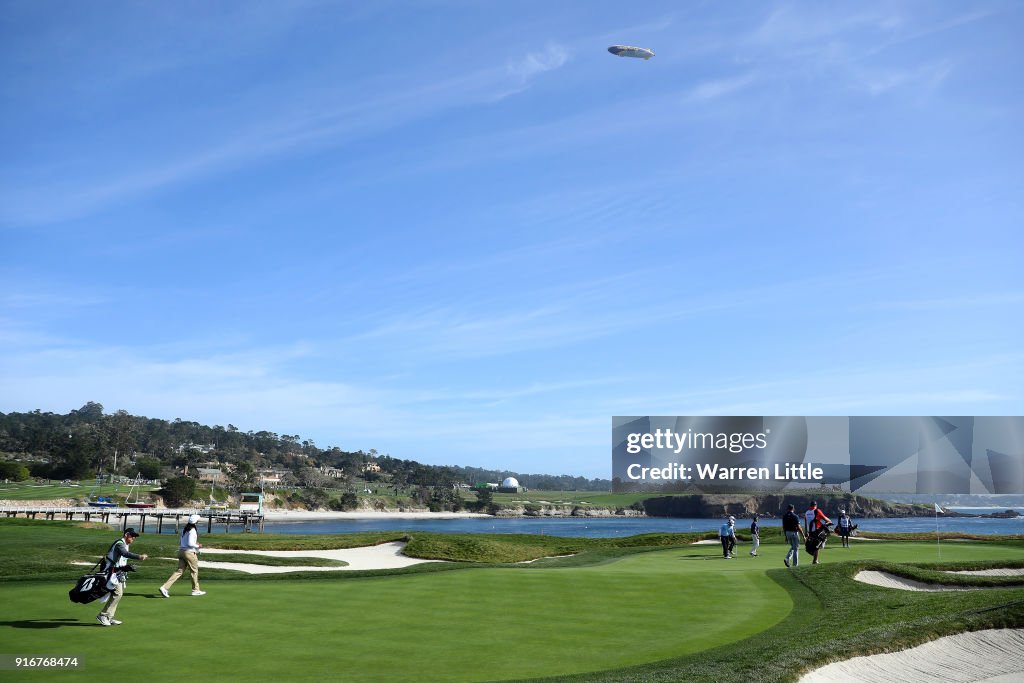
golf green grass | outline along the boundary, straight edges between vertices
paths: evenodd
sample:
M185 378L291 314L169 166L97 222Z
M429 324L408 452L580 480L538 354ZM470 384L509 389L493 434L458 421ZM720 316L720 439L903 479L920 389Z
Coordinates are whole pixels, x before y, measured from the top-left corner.
M9 558L0 562L0 654L78 656L85 664L79 671L17 673L28 680L80 680L110 677L122 663L156 682L200 675L212 680L478 681L556 677L577 681L734 680L789 680L836 649L866 650L992 624L1024 625L1024 588L952 594L914 594L857 584L850 577L863 567L920 571L909 563L956 562L1024 563L1023 542L967 542L859 542L849 549L825 548L822 565L789 570L782 567L783 544L766 542L759 557L751 558L741 545L736 559L725 561L716 545L684 545L665 549L604 547L545 564L489 567L471 564L452 569L370 576L350 573L270 579L203 570L204 597L188 597L187 577L177 584L169 601L155 591L173 566L149 561L132 575L117 615L125 624L105 629L94 622L99 604L75 605L66 598L78 569L59 569L62 578L28 581ZM0 524L0 546L29 554L34 543L51 562L64 552L79 558L84 548L104 545L111 532L38 521L39 526ZM143 536L132 549L163 554L167 539ZM271 536L252 536L253 546L275 542ZM532 537L510 538L505 542L521 546ZM323 542L289 538L288 543Z
M702 571L701 556L688 549L647 553L600 566L564 569L488 568L341 581L207 582L208 596L193 598L183 589L169 601L156 595L157 580L132 577L117 614L126 624L116 628L93 626L97 605L80 606L67 602L65 585L49 583L0 587L5 612L30 618L0 623L5 648L13 652L46 651L81 654L87 662L110 662L109 648L130 637L133 656L145 661L152 680L179 680L180 647L195 661L202 661L205 675L227 679L254 664L261 679L280 677L289 680L345 676L344 680L424 680L424 666L431 663L427 680L466 681L529 677L600 670L663 659L740 640L785 617L793 605L786 592L763 573L731 565L720 572ZM723 615L716 607L716 595L750 594L742 609Z

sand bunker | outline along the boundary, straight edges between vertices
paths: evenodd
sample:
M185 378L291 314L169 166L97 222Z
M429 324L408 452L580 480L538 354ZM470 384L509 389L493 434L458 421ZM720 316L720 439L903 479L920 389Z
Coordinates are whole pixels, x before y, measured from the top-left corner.
M1024 575L1024 569L1018 568L996 568L994 569L952 571L947 573L968 575L991 576L1019 576Z
M924 583L885 572L865 570L858 573L852 578L857 581L881 587L912 591L936 592L947 591L965 591L998 589L1003 587L960 586Z
M427 560L404 556L402 552L406 544L401 542L392 542L374 546L354 548L325 550L279 551L252 551L205 548L200 552L200 568L229 569L254 574L284 573L303 571L347 571L401 568L427 562L437 562L441 560ZM232 562L219 562L203 561L202 556L213 554L242 554L292 558L313 557L344 561L349 565L342 567L294 566L272 566Z
M994 629L944 637L907 650L879 655L857 657L817 669L800 678L798 683L834 683L840 681L858 681L866 683L934 683L938 681L988 683L1008 683L1022 680L1021 671L1024 671L1024 629Z

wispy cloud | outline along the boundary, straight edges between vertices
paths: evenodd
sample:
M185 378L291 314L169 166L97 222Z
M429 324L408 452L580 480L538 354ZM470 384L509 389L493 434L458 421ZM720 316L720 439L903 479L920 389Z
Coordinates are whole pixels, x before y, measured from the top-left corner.
M1017 305L1024 304L1024 292L991 292L968 295L960 295L943 298L913 299L877 302L863 307L883 310L916 311L974 309L986 307L1011 307Z
M755 82L754 74L747 74L735 77L702 82L694 86L685 96L688 101L701 103L725 97L748 87Z
M567 48L556 43L549 42L543 50L529 53L520 59L509 62L506 68L512 78L521 82L525 83L540 74L560 68L569 60L569 54Z
M257 118L245 113L241 121L207 121L207 128L224 131L214 141L197 139L182 141L186 151L175 156L144 159L128 172L104 177L102 172L69 176L54 169L39 169L32 184L11 180L0 195L0 220L11 225L31 225L71 219L116 204L253 163L260 163L313 148L338 146L403 125L436 113L471 105L488 104L526 90L539 75L562 67L569 59L568 49L551 42L543 50L530 53L504 67L486 67L428 81L414 73L406 83L361 83L357 93L331 90L312 91L291 102L279 94L273 102Z
M884 94L894 90L898 90L908 87L930 91L941 85L953 70L952 64L947 62L899 69L880 67L872 69L866 68L858 68L850 70L856 81L857 87L873 96Z

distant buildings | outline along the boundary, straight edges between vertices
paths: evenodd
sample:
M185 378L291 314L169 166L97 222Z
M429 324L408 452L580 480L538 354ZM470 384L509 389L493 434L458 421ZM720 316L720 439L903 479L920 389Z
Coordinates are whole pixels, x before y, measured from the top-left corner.
M196 471L199 481L211 483L217 485L221 485L225 483L227 478L223 471L218 468L197 467Z
M498 493L521 493L525 491L525 488L521 486L516 478L512 477L506 477L497 488Z

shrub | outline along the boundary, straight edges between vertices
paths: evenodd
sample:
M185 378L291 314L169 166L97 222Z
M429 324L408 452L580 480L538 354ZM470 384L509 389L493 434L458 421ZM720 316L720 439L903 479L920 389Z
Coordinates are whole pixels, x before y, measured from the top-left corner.
M164 499L165 504L169 507L180 507L194 498L197 484L196 480L190 477L180 476L166 480L159 493Z

